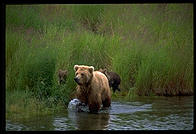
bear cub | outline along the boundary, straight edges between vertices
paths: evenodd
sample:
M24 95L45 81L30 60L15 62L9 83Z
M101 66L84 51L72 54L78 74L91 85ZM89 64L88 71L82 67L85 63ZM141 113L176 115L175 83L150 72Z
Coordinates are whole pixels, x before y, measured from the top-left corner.
M65 84L67 76L68 71L67 70L63 70L59 69L58 73L58 77L59 81L58 81L60 85L63 84Z
M99 71L104 74L105 74L108 79L109 83L109 85L112 89L115 94L116 89L117 90L120 91L119 85L120 85L121 80L120 76L116 73L114 72L110 72L106 70L108 69L100 69Z

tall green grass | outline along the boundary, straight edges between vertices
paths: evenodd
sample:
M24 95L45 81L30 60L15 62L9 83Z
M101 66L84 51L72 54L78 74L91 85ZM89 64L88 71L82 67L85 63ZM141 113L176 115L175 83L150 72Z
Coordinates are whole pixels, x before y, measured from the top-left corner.
M32 5L10 5L6 6L6 93L27 92L27 96L49 107L53 107L59 104L66 106L74 96L76 84L73 80L74 76L73 66L77 64L92 65L97 70L101 68L106 68L119 74L122 80L120 87L122 90L122 94L149 95L164 95L168 96L177 95L193 95L193 4L128 4L126 5ZM59 69L68 69L68 77L65 85L58 85L58 79L57 74ZM10 96L5 101L9 103Z
M82 5L75 5L72 7L73 15L74 19L78 20L86 29L97 33L98 31L99 26L102 22L103 24L104 9L105 11L105 5L95 5L86 4Z
M193 93L193 70L193 22L192 4L148 4L136 5L117 5L112 8L115 14L112 14L111 20L114 19L118 21L112 21L113 24L106 23L105 27L116 26L119 27L112 27L113 35L118 35L122 38L121 43L122 48L117 51L112 63L112 69L120 74L122 78L122 82L121 86L127 89L130 87L135 87L137 95L150 95L154 94L161 95L188 95ZM187 73L187 68L191 72ZM118 13L124 14L120 16ZM106 20L110 21L107 17ZM114 10L118 9L118 11L114 11Z

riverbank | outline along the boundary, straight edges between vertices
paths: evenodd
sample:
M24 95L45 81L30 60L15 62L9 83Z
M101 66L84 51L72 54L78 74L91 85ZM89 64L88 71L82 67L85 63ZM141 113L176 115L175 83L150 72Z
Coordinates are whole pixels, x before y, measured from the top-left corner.
M30 92L22 90L17 90L12 92L8 91L6 93L6 118L7 120L11 120L18 121L27 119L38 116L51 115L55 113L57 113L67 109L68 104L64 104L63 102L54 103L54 98L49 98L41 100L40 100L37 98ZM117 93L112 93L112 101L130 101L139 96L136 96L130 95L126 92L121 92ZM68 99L70 100L74 98L75 97Z
M6 103L6 116L13 117L14 113L26 113L28 118L28 113L36 115L42 110L43 114L47 114L67 106L75 91L76 83L73 81L74 75L73 65L78 64L93 65L97 71L101 68L106 68L119 74L121 78L121 85L120 83L121 92L112 95L112 99L129 99L135 96L174 96L193 95L193 4L128 4L126 5L6 5ZM68 70L68 75L66 84L59 86L57 73L59 69L64 69Z

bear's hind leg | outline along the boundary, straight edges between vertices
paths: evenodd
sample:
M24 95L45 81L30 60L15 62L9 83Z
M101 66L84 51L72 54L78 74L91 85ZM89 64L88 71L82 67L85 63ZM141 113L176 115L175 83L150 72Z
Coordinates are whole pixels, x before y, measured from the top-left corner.
M104 108L105 107L109 107L111 104L111 99L108 97L102 102Z

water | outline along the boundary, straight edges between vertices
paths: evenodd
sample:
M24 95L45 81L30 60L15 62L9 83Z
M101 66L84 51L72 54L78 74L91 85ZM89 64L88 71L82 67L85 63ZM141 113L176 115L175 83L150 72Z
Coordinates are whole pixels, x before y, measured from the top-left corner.
M41 116L36 118L25 120L20 121L6 120L6 131L13 130L35 130L40 131L47 130L51 131L52 130L56 131L75 130L193 130L193 97L160 97L156 98L146 97L139 97L129 102L115 102L113 101L110 108L102 111L97 114L91 114L87 112L77 112L73 110L65 110L59 113L53 114L55 115Z

